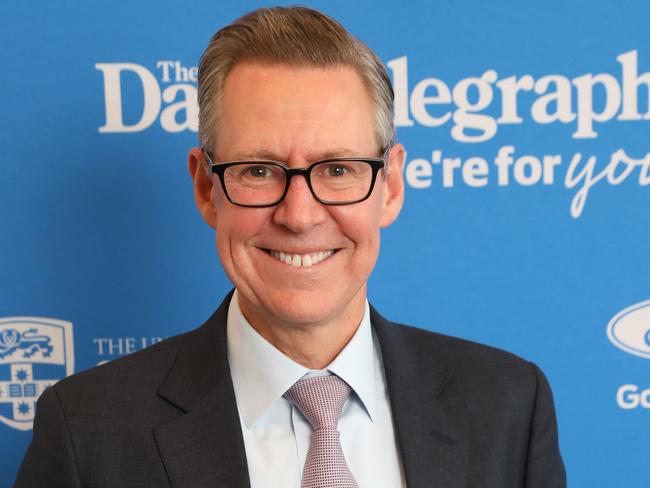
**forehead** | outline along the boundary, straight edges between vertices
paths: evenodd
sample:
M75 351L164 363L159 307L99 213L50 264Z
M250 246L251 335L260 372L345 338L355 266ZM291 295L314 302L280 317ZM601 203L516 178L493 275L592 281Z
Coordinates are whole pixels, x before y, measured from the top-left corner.
M242 152L260 151L273 152L286 158L293 155L312 159L324 151L332 151L334 147L365 154L378 151L371 100L361 78L354 69L347 67L318 68L314 67L298 67L252 63L240 63L230 72L225 82L215 129L216 153L223 157L233 157Z

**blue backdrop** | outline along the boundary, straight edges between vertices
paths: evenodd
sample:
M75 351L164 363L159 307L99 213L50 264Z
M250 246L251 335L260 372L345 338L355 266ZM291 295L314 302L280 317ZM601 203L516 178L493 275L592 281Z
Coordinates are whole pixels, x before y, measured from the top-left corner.
M370 283L370 300L388 318L502 347L538 363L548 375L555 394L562 448L571 487L647 487L650 452L650 292L649 280L650 128L650 4L643 1L504 2L461 1L361 2L316 1L310 4L334 16L381 55L395 83L398 138L407 147L407 201L399 221L383 233L382 255ZM43 388L72 371L80 371L201 324L231 287L216 258L213 234L196 211L186 167L187 149L196 143L195 66L213 31L258 5L257 1L137 2L6 2L0 5L2 77L0 135L0 453L0 486L10 486L29 439L34 401Z

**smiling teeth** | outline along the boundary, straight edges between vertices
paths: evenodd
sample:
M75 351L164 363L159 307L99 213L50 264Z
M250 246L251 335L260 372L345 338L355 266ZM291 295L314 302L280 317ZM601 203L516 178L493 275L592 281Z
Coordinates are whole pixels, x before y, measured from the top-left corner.
M287 264L294 266L300 266L307 267L315 265L331 256L334 252L333 250L325 251L309 254L302 255L298 254L290 254L279 251L271 250L270 254L277 259Z

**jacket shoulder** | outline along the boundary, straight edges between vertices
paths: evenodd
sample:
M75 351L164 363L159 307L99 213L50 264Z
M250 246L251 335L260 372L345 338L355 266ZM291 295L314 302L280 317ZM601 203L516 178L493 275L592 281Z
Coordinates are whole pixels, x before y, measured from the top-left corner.
M446 378L442 387L475 392L476 398L487 395L494 398L534 398L540 383L547 383L544 375L535 364L512 353L495 347L410 326L386 321L377 328L381 335L382 354L388 357L388 362L394 365L399 363L399 370L408 371L413 377L425 379L429 377Z
M146 397L152 397L170 370L181 347L194 331L171 337L142 350L75 374L63 379L55 384L52 388L57 397L64 407L94 408L94 405L118 405L123 402L133 402Z
M435 359L438 364L442 361L460 368L495 365L530 368L532 363L508 351L495 347L465 339L447 335L404 324L391 323L399 332L408 347L428 358Z

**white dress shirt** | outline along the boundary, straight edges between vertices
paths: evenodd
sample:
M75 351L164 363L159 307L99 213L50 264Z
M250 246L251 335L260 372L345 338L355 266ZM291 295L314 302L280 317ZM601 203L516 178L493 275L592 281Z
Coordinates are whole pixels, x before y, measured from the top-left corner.
M350 385L353 391L344 406L338 424L342 448L349 467L360 488L397 488L406 486L395 435L379 344L370 324L368 302L361 323L352 339L326 369L317 371L310 370L288 358L254 330L242 315L236 291L228 310L227 333L228 357L242 429L251 484L251 488L300 488L300 482L312 431L311 427L300 411L282 396L294 383L304 376L336 374Z

